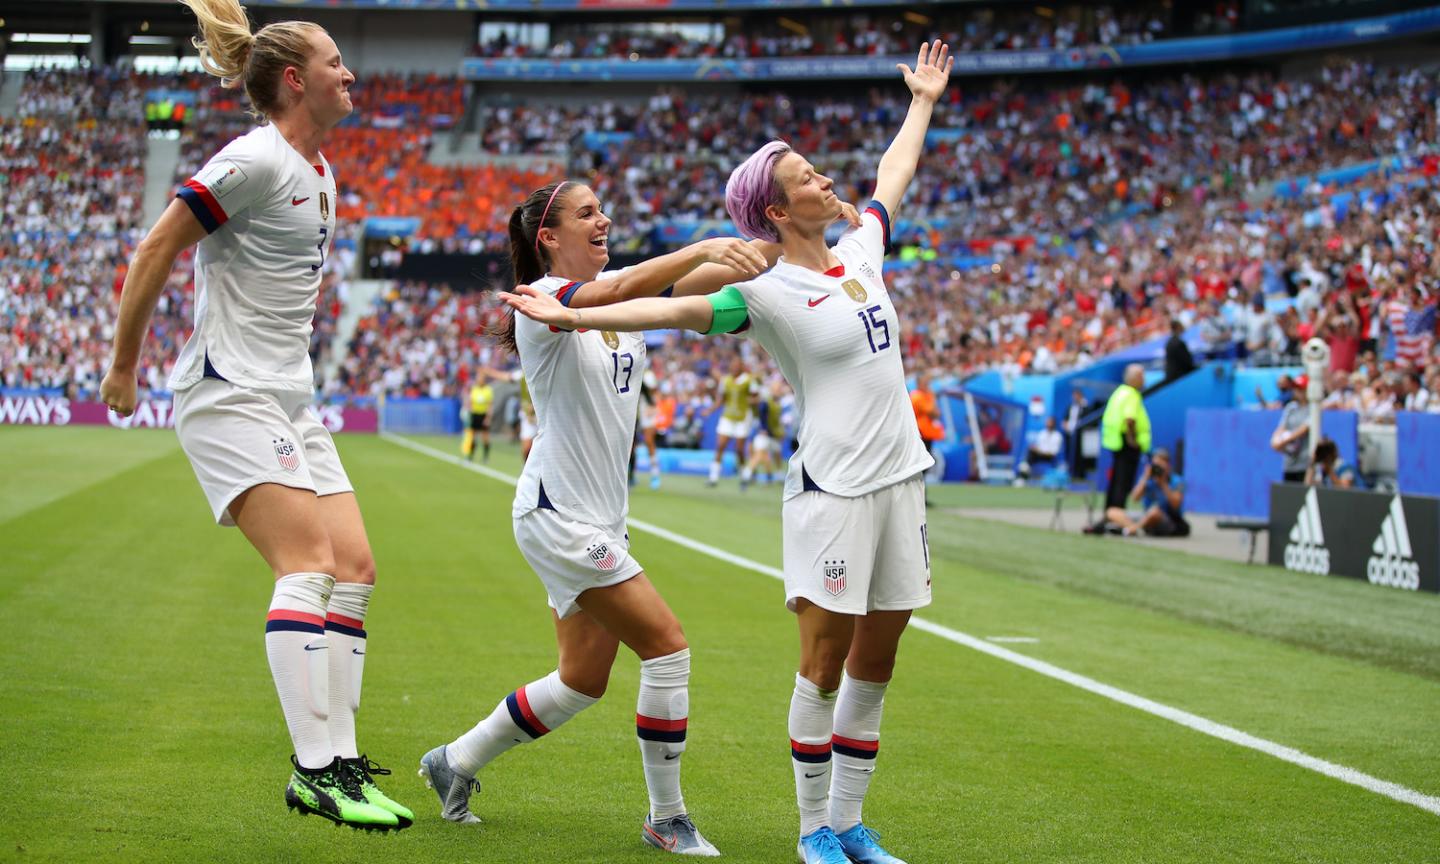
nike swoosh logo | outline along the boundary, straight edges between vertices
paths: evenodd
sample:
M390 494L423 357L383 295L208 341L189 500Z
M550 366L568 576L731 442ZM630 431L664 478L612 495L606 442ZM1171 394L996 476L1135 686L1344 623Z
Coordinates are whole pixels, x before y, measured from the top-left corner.
M329 646L323 645L306 645L302 647L308 652L313 651L326 649Z
M830 772L821 772L813 774L807 772L803 775L808 779L812 779L824 776Z
M297 206L311 199L308 197L295 199L292 195L292 206Z
M352 654L360 656L364 656L365 652L352 648Z
M808 307L813 308L828 299L832 295L824 295L818 298L807 300Z
M664 757L665 761L671 761L675 759L679 758L680 754L666 754Z

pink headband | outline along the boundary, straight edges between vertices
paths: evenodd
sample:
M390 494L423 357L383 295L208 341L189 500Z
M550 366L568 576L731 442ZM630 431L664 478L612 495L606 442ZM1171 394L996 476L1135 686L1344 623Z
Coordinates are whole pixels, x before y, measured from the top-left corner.
M541 220L537 226L537 235L535 243L535 250L538 257L540 244L539 231L544 225L544 222L553 203L559 192L568 181L561 181L551 195L543 211Z

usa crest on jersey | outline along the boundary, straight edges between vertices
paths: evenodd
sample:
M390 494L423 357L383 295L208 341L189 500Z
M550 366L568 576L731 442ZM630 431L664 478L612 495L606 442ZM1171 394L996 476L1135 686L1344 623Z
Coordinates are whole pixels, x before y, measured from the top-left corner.
M297 471L300 463L299 453L295 445L286 439L280 439L274 442L274 447L278 462L282 467L291 472Z
M847 585L847 575L846 564L844 560L826 560L823 565L824 587L827 593L833 596L837 596L844 592Z

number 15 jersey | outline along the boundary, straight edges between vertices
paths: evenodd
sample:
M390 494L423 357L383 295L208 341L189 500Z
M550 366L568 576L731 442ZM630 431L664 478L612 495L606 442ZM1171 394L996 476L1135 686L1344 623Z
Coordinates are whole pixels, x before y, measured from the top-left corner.
M230 142L176 193L210 234L200 242L195 261L195 328L169 378L172 390L190 388L205 375L207 362L223 379L240 386L262 390L312 392L313 376L309 347L324 262L335 232L336 182L324 156L318 166L310 164L271 123Z
M881 275L889 231L889 218L881 205L872 202L862 216L861 226L846 233L832 250L842 264L823 274L780 260L773 269L753 280L733 286L744 296L750 323L744 334L758 342L775 360L795 392L799 447L790 460L784 495L787 500L810 488L846 497L862 496L919 474L935 464L922 443L907 391L901 357L899 320Z

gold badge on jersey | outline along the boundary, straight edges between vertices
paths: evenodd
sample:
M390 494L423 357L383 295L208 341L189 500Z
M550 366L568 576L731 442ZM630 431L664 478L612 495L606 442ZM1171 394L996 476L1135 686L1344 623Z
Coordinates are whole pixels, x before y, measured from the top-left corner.
M321 192L319 195L319 205L322 218L322 221L327 221L329 217L330 209L329 207L328 196L326 192Z
M864 303L867 299L868 295L865 289L858 279L849 279L842 283L842 288L849 297L854 301L858 303Z
M602 336L607 346L612 349L618 349L620 342L618 334L614 331L602 331Z

